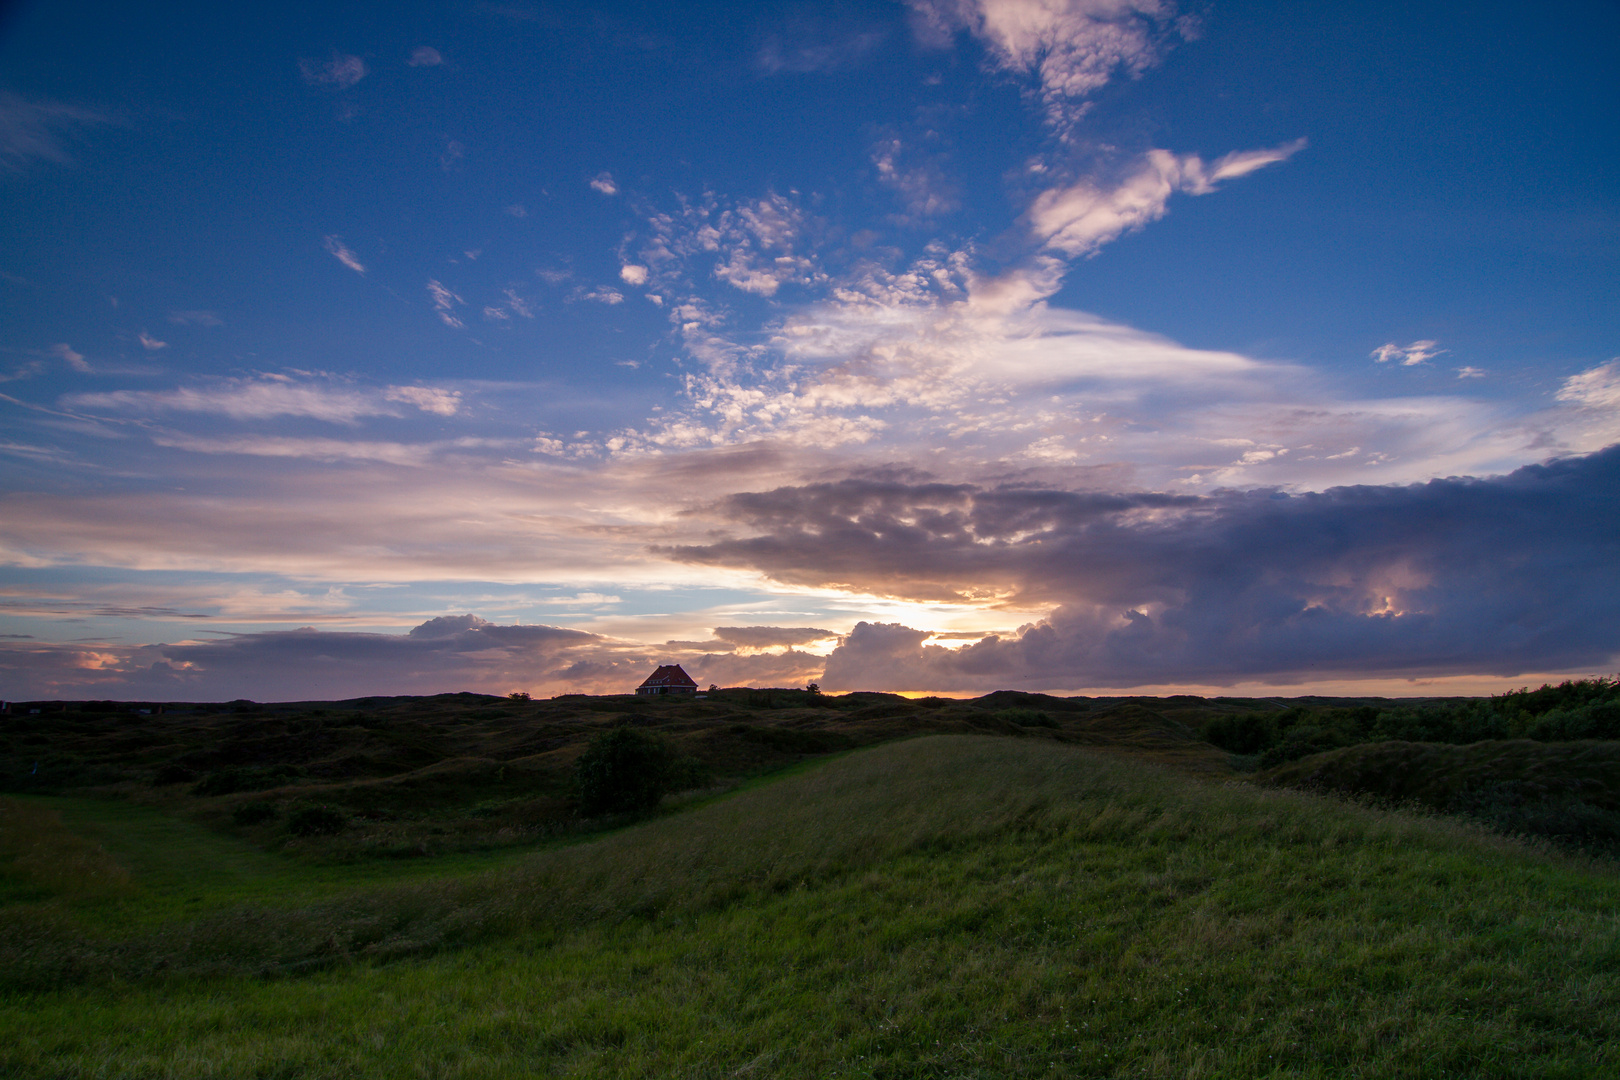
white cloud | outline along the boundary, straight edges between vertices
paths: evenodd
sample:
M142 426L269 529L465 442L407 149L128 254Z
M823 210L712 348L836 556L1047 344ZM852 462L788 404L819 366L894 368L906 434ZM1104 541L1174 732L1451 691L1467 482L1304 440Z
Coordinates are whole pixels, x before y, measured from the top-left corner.
M138 340L144 349L151 351L157 351L168 347L168 343L154 338L142 330L138 335Z
M588 300L610 305L621 304L624 300L624 295L617 290L607 286L600 286L590 290L586 290L582 287L577 289L567 298L571 301L578 300Z
M1620 410L1620 357L1606 363L1569 377L1556 395L1558 400L1571 403L1581 407Z
M223 321L215 312L203 310L188 310L184 311L173 311L168 314L168 322L178 325L193 325L215 327L223 325Z
M68 343L59 343L51 346L51 352L70 366L73 370L83 373L89 373L94 370L82 354L76 352Z
M369 462L410 467L422 467L434 457L434 446L375 441L358 441L312 437L247 436L225 438L204 438L169 432L153 435L154 444L193 453L323 461Z
M1175 13L1174 5L1160 0L909 0L924 36L942 42L959 29L966 29L985 44L995 64L1003 70L1037 77L1038 94L1049 123L1061 132L1073 125L1085 112L1084 99L1106 85L1116 74L1137 75L1158 61Z
M385 400L408 403L425 412L446 416L456 415L461 403L461 392L418 386L394 386L387 389L384 394Z
M93 111L45 99L27 99L9 92L0 92L0 168L15 172L20 171L31 161L46 161L58 164L70 164L72 159L64 143L64 135L86 126L110 122L107 117Z
M310 85L323 85L344 89L354 86L367 75L368 70L363 60L356 56L335 53L330 60L323 62L300 60L299 69L303 80Z
M303 381L280 375L263 375L252 378L222 379L168 391L116 391L67 395L62 401L73 408L149 414L173 412L218 414L239 420L257 420L288 416L304 417L350 425L367 416L397 415L397 410L385 403L390 400L405 401L425 407L414 399L384 395L339 383ZM440 394L423 388L393 388L393 390Z
M458 329L464 326L462 320L454 314L455 306L460 305L465 306L465 301L436 280L430 280L426 286L437 314L446 325Z
M407 61L408 65L413 67L436 66L443 64L443 59L438 50L430 46L423 45L415 47Z
M525 206L520 203L514 203L503 208L504 212L516 218L522 219L528 217L528 212Z
M506 303L512 312L524 318L533 318L533 312L529 303L512 288L502 290Z
M1469 366L1465 366L1457 369L1456 368L1457 378L1461 379L1476 378L1483 378L1488 374L1485 370Z
M365 274L366 269L352 250L336 235L329 235L324 238L323 244L326 250L345 266L358 273Z
M640 286L646 283L648 276L648 267L634 264L627 264L621 267L620 276L625 283L632 286Z
M880 183L896 192L904 204L903 223L913 224L956 211L960 204L955 185L951 184L937 166L929 165L921 167L905 168L901 161L905 149L898 137L889 137L880 141L872 150L871 159Z
M589 181L589 187L603 194L611 196L617 194L618 188L610 172L604 171Z
M1209 169L1198 155L1179 156L1162 149L1150 150L1138 163L1134 171L1117 185L1107 189L1089 181L1043 191L1033 202L1027 216L1030 230L1042 244L1071 256L1090 255L1118 237L1164 217L1170 197L1177 192L1201 196L1218 190L1215 185L1220 180L1242 176L1270 164L1284 161L1306 145L1303 139L1275 148L1227 154Z
M1403 366L1412 366L1424 363L1435 356L1443 354L1450 350L1438 349L1438 342L1431 340L1420 340L1401 347L1393 342L1383 344L1369 354L1376 362L1381 363L1397 360Z

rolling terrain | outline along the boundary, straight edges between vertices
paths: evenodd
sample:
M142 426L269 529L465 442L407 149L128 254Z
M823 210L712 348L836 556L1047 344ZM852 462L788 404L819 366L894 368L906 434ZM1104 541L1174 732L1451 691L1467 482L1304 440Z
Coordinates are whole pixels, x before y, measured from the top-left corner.
M1591 1076L1613 1071L1620 1038L1620 881L1611 862L1508 839L1468 820L1273 786L1352 774L1332 757L1395 752L1370 742L1265 770L1199 739L1212 718L1243 715L1266 703L1191 699L1054 699L1002 693L972 702L734 690L705 701L590 699L526 702L465 696L138 712L99 705L6 717L8 794L0 801L0 1074L11 1076L1417 1076ZM660 732L688 763L695 786L652 816L583 820L569 808L569 768L595 733L625 723ZM308 806L333 810L337 830L300 836L289 825ZM1600 773L1611 743L1585 755Z

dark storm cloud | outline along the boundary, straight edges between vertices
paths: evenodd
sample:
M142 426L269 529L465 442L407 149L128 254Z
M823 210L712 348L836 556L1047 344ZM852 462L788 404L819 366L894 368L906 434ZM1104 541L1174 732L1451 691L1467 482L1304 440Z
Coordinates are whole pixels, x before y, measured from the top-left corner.
M1145 512L1175 510L1193 514L1208 502L1195 497L1154 494L1121 495L1009 489L985 490L969 485L859 479L731 496L719 506L721 515L757 531L755 536L661 550L680 560L713 565L754 567L785 583L818 587L840 587L923 600L960 600L982 595L988 589L1005 588L1044 555L1042 544L1125 522Z
M1620 649L1620 446L1593 455L1556 461L1490 479L1449 478L1403 487L1354 486L1301 495L1270 491L1216 493L1212 496L1114 495L862 481L807 486L733 497L721 509L754 534L670 552L691 562L749 566L794 584L843 587L918 600L1000 596L1019 604L1056 603L1052 616L1012 637L991 637L955 652L929 643L921 630L861 623L829 658L824 682L837 688L984 689L1000 686L1107 686L1368 675L1514 674L1606 666Z

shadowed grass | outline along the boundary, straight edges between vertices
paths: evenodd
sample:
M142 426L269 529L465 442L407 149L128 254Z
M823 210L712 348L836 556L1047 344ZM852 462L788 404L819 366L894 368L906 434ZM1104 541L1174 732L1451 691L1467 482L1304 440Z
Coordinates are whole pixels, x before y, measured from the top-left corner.
M1302 793L1203 783L1082 750L1017 740L944 736L889 745L585 844L549 850L470 878L366 889L294 910L252 907L123 942L119 961L54 969L86 983L11 995L0 1014L0 1073L23 1076L997 1076L1590 1076L1613 1072L1620 1029L1612 1004L1620 987L1620 891L1611 864L1552 859L1465 825L1352 806ZM338 967L268 982L231 972Z

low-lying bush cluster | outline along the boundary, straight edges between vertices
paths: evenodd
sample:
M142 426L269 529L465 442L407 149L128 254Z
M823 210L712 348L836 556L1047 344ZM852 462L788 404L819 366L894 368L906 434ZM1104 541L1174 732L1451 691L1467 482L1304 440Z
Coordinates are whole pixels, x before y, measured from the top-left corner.
M1379 707L1367 705L1346 708L1297 705L1283 710L1220 716L1205 722L1200 733L1208 741L1234 754L1259 755L1260 768L1269 768L1327 750L1371 742L1400 741L1464 745L1489 740L1519 739L1552 742L1592 739L1620 739L1620 678L1605 677L1569 681L1532 690L1525 688L1487 698L1460 702Z

